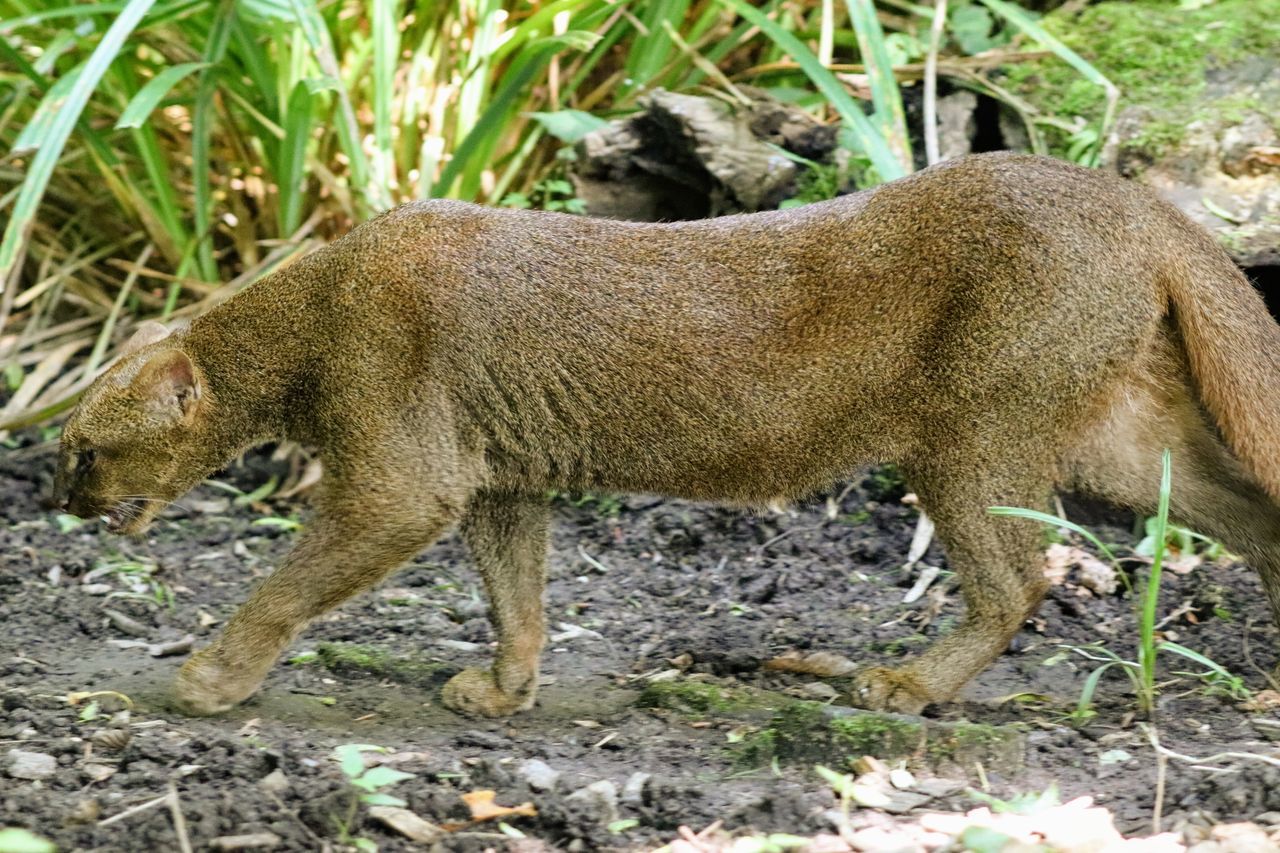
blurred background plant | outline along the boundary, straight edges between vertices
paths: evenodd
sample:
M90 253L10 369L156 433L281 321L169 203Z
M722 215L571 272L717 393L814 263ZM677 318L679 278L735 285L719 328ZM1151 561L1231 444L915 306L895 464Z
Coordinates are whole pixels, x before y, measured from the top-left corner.
M460 0L421 4L398 0L110 0L98 3L0 0L0 256L0 433L48 420L71 406L137 319L192 316L295 256L396 203L435 196L581 212L565 174L575 142L658 87L732 99L747 84L841 126L840 144L864 166L862 184L897 178L924 164L919 138L929 144L934 76L1005 99L1025 120L1038 149L1037 118L986 74L993 67L1053 53L1106 96L1106 114L1076 135L1073 157L1093 163L1118 93L1104 77L1040 27L1033 12L1003 0L941 0L936 7L896 0L559 0ZM925 80L924 117L908 124L900 84Z

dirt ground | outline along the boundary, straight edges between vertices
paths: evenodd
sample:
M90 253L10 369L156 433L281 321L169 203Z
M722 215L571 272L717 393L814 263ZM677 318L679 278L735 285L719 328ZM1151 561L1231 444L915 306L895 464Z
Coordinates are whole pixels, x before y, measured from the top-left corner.
M171 810L157 806L104 825L100 822L175 790L195 850L222 836L271 833L279 850L317 850L363 836L386 850L409 849L411 843L358 808L332 750L347 742L384 746L395 768L414 775L385 788L434 824L467 823L466 793L489 788L504 807L531 802L538 813L504 820L528 839L513 842L497 821L467 824L439 844L446 850L541 849L650 849L670 841L680 825L811 834L829 830L834 796L813 770L813 754L758 749L777 721L718 698L765 689L804 700L831 701L833 691L814 677L764 670L762 662L791 650L828 650L862 663L894 663L954 624L962 609L948 574L913 604L902 603L915 575L902 569L917 514L890 473L876 472L780 513L753 513L646 497L556 496L548 610L552 631L538 707L506 722L465 719L440 706L439 687L458 668L487 662L491 635L479 586L459 541L449 536L375 591L357 598L305 631L255 699L221 718L188 720L167 707L166 685L186 655L152 656L147 648L192 637L202 646L290 546L299 504L271 501L235 507L228 492L204 485L139 542L112 537L95 520L76 527L43 505L53 459L51 454L20 448L0 455L0 825L29 827L69 850L178 850ZM1067 720L1093 663L1061 647L1101 641L1125 656L1133 655L1133 601L1123 594L1086 595L1071 573L997 664L970 685L960 703L932 712L935 721L979 723L1017 747L1012 763L953 755L911 755L911 767L957 780L917 808L972 808L968 785L1001 797L1059 785L1064 799L1088 793L1113 810L1123 831L1149 832L1158 765L1146 735L1133 723L1133 695L1116 669L1100 681L1096 716L1078 729ZM1280 726L1260 670L1275 664L1277 640L1256 574L1235 562L1223 561L1167 577L1160 610L1167 634L1238 675L1255 697L1251 705L1187 673L1200 668L1172 656L1162 661L1158 730L1164 746L1197 758L1228 751L1274 754ZM1165 826L1251 819L1280 808L1280 771L1264 762L1228 759L1207 762L1224 774L1173 758L1166 769ZM1097 524L1104 539L1133 543L1127 520L1067 505L1069 513ZM53 757L36 779L14 778L14 748ZM249 491L269 474L262 456L222 478ZM127 720L111 694L69 704L68 693L116 690L134 702ZM824 747L821 763L843 770L857 756ZM924 562L946 566L935 545Z

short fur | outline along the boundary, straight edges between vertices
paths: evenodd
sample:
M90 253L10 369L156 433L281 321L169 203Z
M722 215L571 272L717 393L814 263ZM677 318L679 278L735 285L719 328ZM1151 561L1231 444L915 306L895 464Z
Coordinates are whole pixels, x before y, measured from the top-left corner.
M813 492L869 463L897 463L935 522L969 606L965 622L903 668L863 671L855 700L869 707L911 712L947 699L999 655L1045 593L1036 525L987 515L993 504L1044 505L1055 486L1077 487L1148 512L1156 502L1160 450L1173 448L1175 515L1248 557L1260 570L1274 611L1280 613L1280 330L1249 283L1207 233L1139 185L1049 159L997 153L954 160L873 190L792 210L668 224L640 224L431 201L401 206L249 288L179 332L158 340L154 328L89 390L65 428L58 478L77 514L106 513L121 531L140 532L159 509L248 446L283 437L319 447L326 468L313 520L279 569L255 591L215 642L182 667L177 694L192 712L217 713L252 695L279 654L309 621L386 576L458 522L486 584L498 646L493 670L466 670L445 686L445 702L464 711L503 716L533 704L542 645L548 488L643 492L754 505Z

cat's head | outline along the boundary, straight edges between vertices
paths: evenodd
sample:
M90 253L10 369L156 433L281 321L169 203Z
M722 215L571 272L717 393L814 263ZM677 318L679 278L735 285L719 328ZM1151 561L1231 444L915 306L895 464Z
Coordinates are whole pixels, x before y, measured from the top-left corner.
M208 473L208 449L203 423L209 413L200 370L181 346L181 335L170 335L170 330L158 323L144 323L125 346L121 358L87 389L63 429L53 497L67 511L81 517L103 516L112 532L135 534L142 532L160 510L189 490Z

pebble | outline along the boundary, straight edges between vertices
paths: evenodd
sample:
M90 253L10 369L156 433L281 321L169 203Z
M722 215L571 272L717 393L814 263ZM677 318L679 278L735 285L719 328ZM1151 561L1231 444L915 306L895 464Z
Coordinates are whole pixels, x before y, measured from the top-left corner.
M288 779L281 769L276 769L261 779L257 784L265 791L278 795L283 793L289 788L290 784Z
M281 838L270 832L259 832L247 834L217 837L209 841L209 846L216 850L229 851L272 848L278 846L281 842Z
M651 774L637 771L629 776L623 786L620 801L625 804L634 806L643 804L644 790L651 778Z
M618 820L618 792L616 786L610 780L600 780L577 790L565 797L566 802L579 803L585 805L591 810L599 823L606 824Z
M500 735L479 730L470 730L456 737L456 743L465 746L475 746L490 749L501 749L507 745L507 739Z
M839 696L838 691L832 685L822 682L811 682L801 686L801 692L811 698L821 701L834 700Z
M53 776L57 769L57 761L53 756L42 753L13 749L8 752L9 760L7 772L11 778L37 781Z
M441 828L405 808L385 806L372 806L369 811L370 816L413 841L423 844L432 844L440 840L444 833Z
M516 772L517 776L528 784L534 791L548 791L553 789L562 774L537 758L526 760L520 764Z

